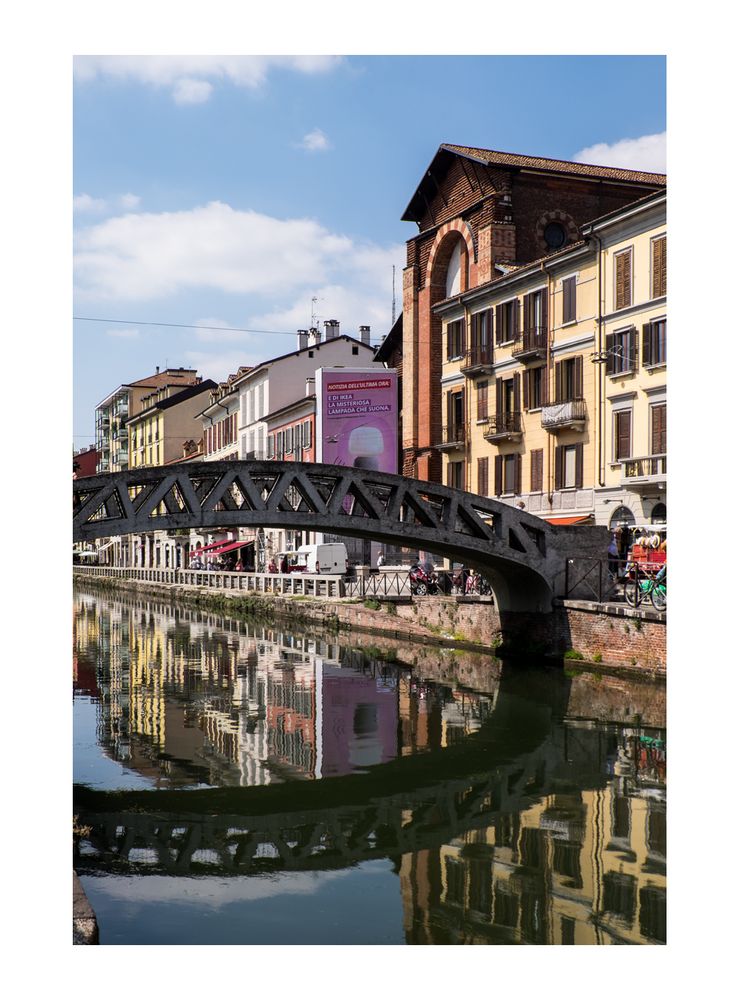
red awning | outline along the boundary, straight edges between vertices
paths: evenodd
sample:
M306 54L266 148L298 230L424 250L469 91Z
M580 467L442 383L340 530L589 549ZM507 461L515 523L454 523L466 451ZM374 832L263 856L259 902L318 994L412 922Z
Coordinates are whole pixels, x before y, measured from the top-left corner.
M559 518L555 517L549 518L544 518L544 520L551 524L560 526L565 525L571 525L584 523L592 520L592 515L584 515L580 516L567 516Z
M254 545L254 541L239 541L226 544L225 547L219 549L218 554L220 555L225 553L236 549Z
M208 556L220 555L238 548L254 545L254 541L238 541L222 540L221 542L213 543L207 546L190 551L190 558L204 553Z
M230 540L221 540L209 544L204 546L198 546L194 549L191 549L191 553L195 554L196 553L211 551L224 545L230 544Z

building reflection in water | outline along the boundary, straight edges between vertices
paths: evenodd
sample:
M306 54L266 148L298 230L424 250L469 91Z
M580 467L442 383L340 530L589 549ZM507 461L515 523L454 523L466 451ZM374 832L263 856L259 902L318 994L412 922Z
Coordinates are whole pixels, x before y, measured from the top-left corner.
M475 732L495 708L497 689L482 693L425 682L408 670L343 648L337 643L223 619L146 600L126 603L79 595L74 622L74 691L96 702L98 743L108 756L148 779L152 787L251 786L355 773L401 756L448 746ZM394 858L399 871L407 943L527 943L560 944L657 943L666 941L666 848L665 745L662 732L565 720L561 725L565 758L597 760L607 780L595 790L573 788L571 781L518 812L498 815L493 825L469 831L439 846Z

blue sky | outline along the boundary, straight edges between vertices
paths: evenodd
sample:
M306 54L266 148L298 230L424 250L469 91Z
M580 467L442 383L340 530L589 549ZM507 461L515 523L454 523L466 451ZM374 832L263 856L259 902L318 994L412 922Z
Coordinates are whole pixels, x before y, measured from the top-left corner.
M252 57L246 56L77 56L74 87L75 315L97 321L74 321L74 447L92 444L95 404L120 383L145 376L158 365L197 367L204 376L222 380L240 364L250 364L293 348L296 329L310 324L313 297L318 320L337 318L347 333L369 323L374 341L382 339L391 322L392 268L396 264L396 298L400 310L405 244L417 227L399 221L424 171L442 142L660 171L665 169L665 59L658 56L463 56ZM146 325L154 323L208 326L208 330Z

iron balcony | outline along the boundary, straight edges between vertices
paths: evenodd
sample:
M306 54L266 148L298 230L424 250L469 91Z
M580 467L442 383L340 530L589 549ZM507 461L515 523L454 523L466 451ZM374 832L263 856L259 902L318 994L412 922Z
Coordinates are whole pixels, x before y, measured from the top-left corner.
M492 442L505 440L516 441L521 439L523 432L521 411L500 413L489 419L487 426L483 432L484 439Z
M648 490L657 486L665 486L667 475L667 454L662 454L640 457L621 460L621 475L620 486L639 492L644 488Z
M544 357L547 351L547 331L546 327L533 327L523 332L522 336L517 338L512 349L512 356L522 361L534 360Z
M541 421L542 427L549 431L554 432L567 429L582 430L585 425L588 416L587 405L585 399L575 399L542 407L541 414Z
M442 440L436 447L441 450L450 450L456 448L461 448L465 446L466 438L466 431L464 423L455 423L446 425L442 429Z
M460 366L460 371L466 375L473 375L485 372L487 373L493 370L493 348L490 346L477 346L466 352L465 356Z

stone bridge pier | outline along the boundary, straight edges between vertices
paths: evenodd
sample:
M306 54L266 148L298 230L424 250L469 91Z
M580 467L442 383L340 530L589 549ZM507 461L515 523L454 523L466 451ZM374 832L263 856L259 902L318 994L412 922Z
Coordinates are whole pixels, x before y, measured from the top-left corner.
M191 528L275 527L332 533L418 548L479 570L490 580L500 609L509 611L550 611L553 597L562 593L566 559L576 557L606 558L608 529L597 527L557 527L506 503L447 487L390 474L332 465L278 461L189 462L173 467L150 467L74 480L73 539L86 540L138 532Z

